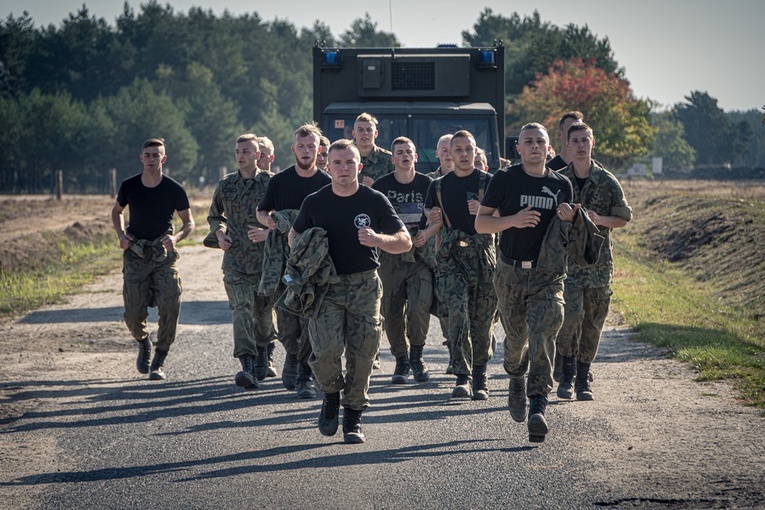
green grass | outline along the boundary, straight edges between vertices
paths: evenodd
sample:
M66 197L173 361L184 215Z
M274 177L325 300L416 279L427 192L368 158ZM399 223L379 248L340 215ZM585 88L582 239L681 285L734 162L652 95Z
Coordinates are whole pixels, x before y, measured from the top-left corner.
M669 349L676 358L692 364L698 371L698 380L732 380L747 403L765 410L765 333L762 322L748 317L731 307L723 305L708 284L696 280L692 275L666 262L651 259L632 237L619 233L615 243L615 265L618 269L614 286L614 306L635 329L639 339Z
M60 262L51 263L44 267L8 273L0 271L0 317L16 316L35 308L61 302L64 296L77 292L85 285L92 282L96 276L105 274L120 267L121 258L119 250L115 250L114 236L103 236L87 242L79 242L67 239L52 240L52 249Z

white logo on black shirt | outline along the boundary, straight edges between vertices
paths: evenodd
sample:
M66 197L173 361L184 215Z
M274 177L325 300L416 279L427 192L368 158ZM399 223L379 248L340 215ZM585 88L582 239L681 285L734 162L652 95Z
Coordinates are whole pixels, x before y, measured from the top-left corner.
M367 227L371 226L371 221L370 217L366 214L363 213L356 216L354 220L354 224L358 230Z

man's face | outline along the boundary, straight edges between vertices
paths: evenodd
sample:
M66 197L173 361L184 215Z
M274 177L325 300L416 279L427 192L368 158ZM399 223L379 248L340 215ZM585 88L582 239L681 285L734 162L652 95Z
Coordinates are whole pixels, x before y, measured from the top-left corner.
M327 170L328 158L328 146L320 146L320 151L317 155L316 166L321 169L325 171Z
M143 148L139 158L143 165L145 171L152 171L161 170L162 164L166 161L165 148L162 146L156 146L152 147Z
M353 186L354 181L358 182L358 176L361 169L360 157L357 152L350 148L346 149L335 149L328 154L328 172L332 179L333 185L337 185L340 187L348 187Z
M304 170L311 170L316 164L317 156L320 149L319 140L315 134L311 134L307 136L296 135L294 145L292 145L292 150L295 156L297 166Z
M454 164L450 151L450 139L443 139L438 142L436 150L436 156L439 161L441 168L445 170L453 170Z
M406 170L413 169L414 165L417 160L417 155L415 147L412 143L407 142L405 143L397 143L393 148L392 163L397 170Z
M358 121L354 123L353 137L357 146L363 149L369 148L373 146L376 138L379 134L376 127L373 123L366 121Z
M485 153L476 153L474 161L474 167L479 170L488 171L488 164L487 159Z
M450 148L451 156L454 162L455 168L464 171L469 171L474 168L475 152L475 142L470 138L461 136L452 138Z
M237 164L240 170L247 171L253 171L256 167L256 163L260 155L257 145L254 140L247 140L245 141L236 143L235 149L235 153Z
M573 158L577 160L589 160L591 157L591 152L595 144L594 138L586 129L573 131L571 134L568 141L568 145Z
M517 148L523 163L537 164L541 162L543 165L546 161L546 157L550 146L549 141L549 137L546 131L540 129L532 128L521 132L518 142Z
M265 146L260 147L260 155L257 161L257 165L259 169L264 170L270 170L271 163L273 162L274 156L272 152L271 148L264 145Z

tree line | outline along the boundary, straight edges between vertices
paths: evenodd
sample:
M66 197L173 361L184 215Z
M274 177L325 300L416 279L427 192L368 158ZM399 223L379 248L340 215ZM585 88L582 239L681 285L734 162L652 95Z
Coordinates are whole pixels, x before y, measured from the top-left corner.
M337 36L319 19L309 28L298 28L287 20L264 21L256 12L235 16L227 12L220 16L196 6L185 13L151 0L135 10L126 2L113 24L91 15L85 5L56 26L37 27L27 12L0 22L0 192L50 192L56 170L64 169L67 189L74 192L102 192L108 188L109 170L116 168L119 180L139 171L138 152L142 140L155 135L167 139L169 174L191 185L216 182L223 166L233 166L231 145L237 135L249 130L270 137L276 145L276 164L285 168L293 162L289 148L294 127L311 120L312 88L311 48L316 40L331 46L400 47L396 34L382 31L368 14L352 22L348 29ZM606 38L596 37L586 25L559 27L540 19L539 14L502 16L487 8L480 12L472 28L461 33L465 46L486 46L501 38L505 45L509 135L528 119L541 120L552 130L556 118L565 110L580 109L596 130L599 160L619 168L647 155L662 155L676 167L691 167L696 163L765 165L765 145L758 111L725 114L708 93L695 91L669 111L659 112L650 99L636 98ZM703 137L710 132L725 133L728 144Z

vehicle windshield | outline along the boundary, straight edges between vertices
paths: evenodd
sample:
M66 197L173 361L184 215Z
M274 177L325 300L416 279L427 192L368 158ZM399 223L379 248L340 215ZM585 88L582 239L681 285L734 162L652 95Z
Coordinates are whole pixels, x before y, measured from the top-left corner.
M495 154L496 140L493 128L494 119L488 116L470 115L449 116L441 115L421 115L416 118L408 118L400 114L387 116L371 113L377 118L379 135L375 144L390 151L391 142L398 136L406 136L412 139L417 148L418 156L417 170L426 174L438 168L439 162L435 155L438 139L445 134L451 134L463 129L472 133L476 140L477 146L485 150L490 166L497 168L500 154ZM353 124L357 114L326 114L323 129L324 134L332 141L342 138L352 139Z

